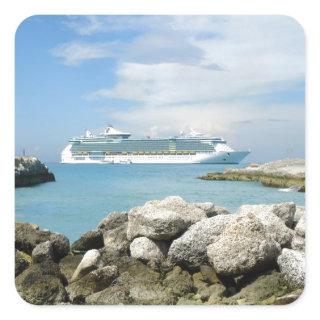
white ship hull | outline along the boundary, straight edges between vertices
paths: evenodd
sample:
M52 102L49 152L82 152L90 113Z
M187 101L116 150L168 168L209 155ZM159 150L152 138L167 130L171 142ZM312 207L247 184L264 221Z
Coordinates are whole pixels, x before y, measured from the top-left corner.
M128 164L132 163L143 164L194 164L237 164L250 153L247 151L231 151L201 152L197 152L196 154L192 154L176 155L178 154L166 155L107 155L98 159L93 159L88 156L73 156L70 150L72 145L68 145L62 153L61 159L61 163L80 164L94 164L92 163L101 164Z

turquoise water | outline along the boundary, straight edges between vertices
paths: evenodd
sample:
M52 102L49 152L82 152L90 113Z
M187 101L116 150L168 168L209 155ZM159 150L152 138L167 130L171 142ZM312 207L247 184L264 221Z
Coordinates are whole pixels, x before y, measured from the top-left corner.
M243 204L277 203L287 201L293 201L299 205L304 205L304 193L292 192L281 192L274 188L263 187L260 183L250 182L215 181L206 181L195 178L209 172L224 171L225 165L180 165L158 165L154 164L144 165L98 165L90 164L64 165L52 163L48 165L51 171L55 174L56 182L47 183L32 187L16 189L16 220L37 223L40 227L65 234L71 241L75 240L84 232L95 228L99 221L112 211L125 211L135 206L141 205L150 199L161 199L170 195L178 195L189 201L196 202L209 201L233 211Z

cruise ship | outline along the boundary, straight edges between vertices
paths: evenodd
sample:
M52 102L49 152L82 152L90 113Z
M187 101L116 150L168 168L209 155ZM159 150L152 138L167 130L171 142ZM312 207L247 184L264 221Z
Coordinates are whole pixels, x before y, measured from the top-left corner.
M167 164L171 163L176 164L192 163L207 164L237 164L251 152L249 151L236 151L231 148L224 139L214 137L210 138L201 133L192 130L189 134L185 135L182 131L179 136L167 138L160 138L130 139L131 133L122 132L109 125L100 133L95 135L87 129L83 136L72 138L61 154L61 163L90 163L123 164L138 163Z

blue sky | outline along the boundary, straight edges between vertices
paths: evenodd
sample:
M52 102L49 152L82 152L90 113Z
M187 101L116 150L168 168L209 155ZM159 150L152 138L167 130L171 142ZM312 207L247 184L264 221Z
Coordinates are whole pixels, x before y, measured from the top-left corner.
M21 155L23 149L47 162L58 161L60 153L71 137L81 135L86 128L98 130L110 123L122 130L131 132L135 136L167 137L192 128L210 135L224 137L234 149L252 149L247 161L266 161L286 157L304 157L305 121L304 91L305 79L304 31L295 20L285 16L34 16L27 19L19 26L16 35L16 155Z

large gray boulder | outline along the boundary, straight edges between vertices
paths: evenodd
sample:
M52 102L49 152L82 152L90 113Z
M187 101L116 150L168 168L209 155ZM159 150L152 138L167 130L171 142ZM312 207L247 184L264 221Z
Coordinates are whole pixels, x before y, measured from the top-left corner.
M287 202L285 203L266 205L265 204L259 205L242 205L237 211L238 214L251 212L252 213L258 213L273 214L280 218L282 220L283 220L286 225L290 228L293 226L294 217L296 209L295 203L291 202Z
M165 259L167 251L168 251L168 246L165 242L161 241L155 241L145 237L139 237L134 239L130 245L130 252L132 257L139 260L146 262L152 261L157 262L159 262Z
M15 222L15 247L17 250L25 252L30 255L32 254L32 250L40 243L50 240L51 233L48 231L44 231L40 230L38 226L34 224L21 222Z
M104 249L110 252L113 252L119 255L126 254L129 250L130 241L127 238L127 229L128 223L126 222L122 224L121 224L117 227L112 229L106 230L103 231L103 235Z
M256 215L257 217L264 226L266 230L266 231L275 241L279 243L281 247L290 247L292 239L294 235L294 231L286 226L283 220L279 218L279 217L272 213L264 212L257 212Z
M103 234L101 230L93 230L85 233L81 235L80 239L76 240L72 245L71 248L72 251L77 251L84 252L93 249L99 249L103 247L104 246L103 239Z
M295 212L295 207L294 203L280 203L282 204L262 205L243 205L237 210L236 214L240 215L244 215L250 213L255 214L266 228L267 232L283 247L289 247L291 243L294 233L287 225L292 225L294 212Z
M76 281L85 275L94 270L98 269L98 268L103 266L101 260L101 256L100 252L96 249L92 249L92 250L87 251L83 257L80 263L73 274L70 282L72 282Z
M32 254L32 259L33 263L38 263L42 262L46 260L53 260L54 256L52 243L50 241L46 241L39 244L33 249Z
M169 249L168 256L173 263L189 269L195 269L208 261L207 250L207 246L215 241L234 217L234 215L218 215L211 218L208 218L200 221L191 226L181 237L173 241Z
M281 253L277 260L280 270L284 277L288 285L291 289L295 289L304 288L305 276L305 257L303 252L299 252L291 249L284 248Z
M128 213L126 212L112 212L108 214L106 218L105 218L98 224L97 228L102 230L105 231L114 229L119 227L124 224L128 221Z
M190 226L198 221L207 218L206 212L195 205L186 202L180 197L172 196L160 201L156 200L146 202L145 205L131 209L128 216L128 225L127 236L130 241L137 237L144 236L154 240L170 240L176 238Z
M249 272L267 268L275 262L280 252L280 245L269 235L264 226L256 215L252 213L237 215L224 230L215 242L207 247L207 252L210 262L218 274L229 276L241 275Z

